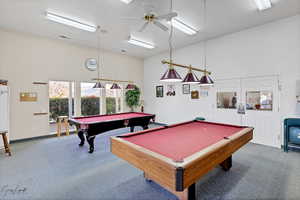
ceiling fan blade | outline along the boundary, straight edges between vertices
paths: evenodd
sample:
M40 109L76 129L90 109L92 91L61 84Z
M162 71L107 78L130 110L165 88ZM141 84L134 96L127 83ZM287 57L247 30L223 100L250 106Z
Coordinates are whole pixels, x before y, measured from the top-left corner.
M175 12L171 12L173 13L169 13L164 15L157 16L156 19L160 20L165 19L168 21L169 21L173 18L179 15Z
M140 32L144 31L147 26L148 26L149 22L145 22L143 26L142 26L140 30L139 28L139 32Z
M168 31L168 27L167 27L158 21L154 20L156 21L153 21L153 25L154 24L161 29L165 31Z

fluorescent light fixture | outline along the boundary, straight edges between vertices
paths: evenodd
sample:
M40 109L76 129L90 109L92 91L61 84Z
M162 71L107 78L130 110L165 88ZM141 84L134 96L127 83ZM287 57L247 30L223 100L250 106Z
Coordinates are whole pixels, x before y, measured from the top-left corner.
M123 2L127 4L131 3L133 1L131 0L120 0Z
M177 18L173 18L172 21L174 27L183 32L189 35L193 35L197 33L197 29L196 31L195 28L192 27L181 21ZM170 22L169 23L170 25Z
M257 6L260 11L268 9L272 7L271 0L254 0Z
M85 23L63 16L57 14L52 12L47 11L46 14L46 18L52 21L66 25L67 25L80 29L91 32L95 32L97 30L97 26L95 25Z
M128 43L139 46L150 49L156 48L155 47L153 44L142 41L134 38L130 37L128 41Z

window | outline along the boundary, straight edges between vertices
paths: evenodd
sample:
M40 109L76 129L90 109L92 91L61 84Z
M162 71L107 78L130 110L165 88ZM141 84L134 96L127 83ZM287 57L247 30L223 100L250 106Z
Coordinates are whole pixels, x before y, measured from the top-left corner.
M81 90L81 115L86 116L92 115L96 115L100 114L100 89L96 89L92 87L96 84L94 83L89 83L83 82L80 84Z
M247 91L246 94L246 106L247 110L267 110L272 111L273 103L273 96L272 91Z
M74 82L64 81L49 81L49 106L50 118L50 122L56 122L57 117L60 116L70 116L74 115Z
M217 108L235 109L237 108L236 103L237 105L237 93L235 92L217 92Z
M112 85L113 84L106 84L105 88L107 89L105 90L106 96L106 113L109 114L117 113L122 112L122 96L123 90L121 89L110 89ZM119 86L122 88L122 85Z

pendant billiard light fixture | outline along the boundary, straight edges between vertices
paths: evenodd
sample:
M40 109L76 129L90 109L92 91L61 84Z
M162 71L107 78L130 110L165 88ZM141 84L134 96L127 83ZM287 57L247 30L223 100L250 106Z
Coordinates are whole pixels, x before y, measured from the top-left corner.
M98 89L104 89L104 86L101 84L100 79L100 35L99 33L97 48L97 76L98 80L97 82L93 87L93 88ZM98 30L100 30L100 28L98 25Z
M167 70L161 78L160 81L165 82L182 82L182 78L180 76L174 68L173 63L172 65L173 48L172 44L173 28L173 23L171 19L170 23L171 25L169 37L169 53L170 61L168 70ZM173 1L171 0L170 11L171 14L173 11Z
M182 82L182 78L180 76L171 64L170 63L169 68L161 78L160 81L165 82Z
M215 83L213 81L209 76L209 74L207 70L206 71L207 65L207 60L206 43L208 42L204 41L204 66L205 70L204 71L204 75L201 77L200 82L200 86L211 86ZM207 11L206 4L206 0L203 0L204 6L204 28L206 28L206 16L207 18L206 9Z
M136 86L134 84L130 83L126 86L126 88L124 89L130 90L134 90Z
M192 68L193 67L189 66L189 70L187 74L182 82L186 84L196 84L200 82L200 81L194 73L193 74Z
M209 76L209 72L206 69L207 68L206 57L206 40L204 43L204 66L205 68L203 76L200 79L200 83L199 81L200 86L211 86L215 83L214 82Z
M121 88L117 83L113 83L113 84L110 89L121 89Z
M97 82L93 87L93 88L98 89L104 89L104 86L99 82Z

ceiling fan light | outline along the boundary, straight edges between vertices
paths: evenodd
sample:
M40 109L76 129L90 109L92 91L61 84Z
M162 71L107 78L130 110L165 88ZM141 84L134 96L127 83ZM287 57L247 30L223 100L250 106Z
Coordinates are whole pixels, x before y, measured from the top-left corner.
M98 89L103 89L105 87L99 82L97 82L93 87L93 88Z
M98 26L90 24L79 21L68 17L62 16L52 12L47 11L46 14L46 18L49 20L66 25L70 26L83 30L91 32L96 32Z
M258 9L261 11L271 8L272 6L271 0L254 0L256 4Z
M200 82L200 86L211 86L215 83L214 82L207 74L205 74L201 77Z
M177 18L173 18L172 21L172 25L177 29L189 35L193 35L197 33L197 30L189 25L188 25L184 22L180 20ZM170 25L170 22L169 23Z
M167 82L181 82L182 80L182 79L175 69L173 68L169 68L164 74L161 78L160 81Z
M113 83L112 87L109 89L121 89L121 88L118 84L114 83Z
M186 84L195 84L200 82L200 81L195 74L191 71L190 72L189 71L182 82Z

